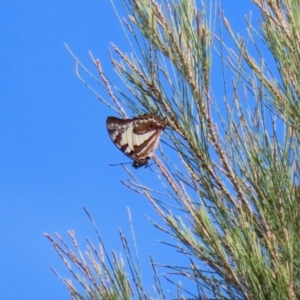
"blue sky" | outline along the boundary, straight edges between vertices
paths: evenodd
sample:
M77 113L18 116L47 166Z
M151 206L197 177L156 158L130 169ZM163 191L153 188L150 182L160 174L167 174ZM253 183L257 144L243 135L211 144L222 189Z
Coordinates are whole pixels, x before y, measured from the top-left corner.
M122 167L108 167L110 163L127 162L127 158L112 144L105 127L106 116L114 114L110 109L100 103L95 97L74 75L74 61L63 45L65 41L81 61L92 69L88 53L89 49L101 61L103 69L115 79L108 56L109 43L113 42L119 46L126 48L124 36L108 0L94 1L20 1L16 2L3 0L0 15L1 46L0 91L0 239L0 296L1 300L69 299L66 289L50 270L50 265L65 277L70 277L49 242L43 237L43 233L58 233L65 238L68 230L74 230L84 249L86 236L97 242L91 225L81 207L86 207L94 217L107 248L121 252L117 229L121 227L126 235L130 235L126 208L130 206L141 260L147 271L148 256L151 252L158 261L163 261L165 246L158 246L157 241L164 236L152 227L144 216L155 218L154 210L145 198L140 197L125 188L119 181L127 177ZM246 1L234 0L226 10L239 16L237 22L241 22L249 7L237 4ZM148 176L157 176L146 168L134 171L140 177L150 180Z

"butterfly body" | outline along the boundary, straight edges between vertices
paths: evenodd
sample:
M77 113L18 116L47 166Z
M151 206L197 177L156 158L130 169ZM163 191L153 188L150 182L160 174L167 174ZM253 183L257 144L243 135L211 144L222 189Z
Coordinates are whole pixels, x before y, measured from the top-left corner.
M156 114L146 114L130 119L121 119L114 117L108 117L106 121L107 130L112 140L116 146L118 148L125 154L134 161L132 167L138 168L148 164L149 159L153 156L153 152L157 146L162 132L166 126L165 122L159 118Z

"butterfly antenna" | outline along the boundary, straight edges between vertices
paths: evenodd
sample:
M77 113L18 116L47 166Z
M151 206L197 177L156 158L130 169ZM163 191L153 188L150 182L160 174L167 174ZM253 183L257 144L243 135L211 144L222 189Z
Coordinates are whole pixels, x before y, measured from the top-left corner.
M123 163L113 164L109 164L109 166L118 166L127 164L131 164L131 162L127 162L129 163Z

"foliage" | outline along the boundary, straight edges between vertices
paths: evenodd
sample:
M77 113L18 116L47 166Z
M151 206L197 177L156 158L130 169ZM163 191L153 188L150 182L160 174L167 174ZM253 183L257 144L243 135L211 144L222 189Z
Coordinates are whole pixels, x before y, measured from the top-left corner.
M178 286L178 299L299 299L300 218L298 147L299 142L300 48L300 5L298 0L254 0L263 20L258 31L247 18L247 39L238 36L221 10L204 4L199 9L193 0L162 1L148 0L122 0L128 18L123 22L126 34L131 34L132 53L125 53L112 44L111 62L128 90L118 88L110 82L101 68L100 62L91 56L99 75L101 83L110 96L113 106L97 94L99 99L125 117L124 105L137 113L144 111L157 113L166 119L168 126L164 140L166 145L160 157L154 157L169 201L163 200L161 194L142 186L134 176L127 184L131 189L147 197L168 228L166 233L177 239L178 243L175 247L189 259L190 265L184 268L177 266L171 267L194 283L198 292L190 295ZM151 299L143 289L140 274L131 256L125 238L121 235L129 269L134 279L130 280L125 270L124 262L115 255L111 262L102 243L99 251L89 243L88 265L79 250L75 255L61 239L57 242L48 235L55 248L70 269L65 256L82 271L89 283L84 283L82 277L73 273L75 279L82 285L90 299ZM166 298L158 276L154 267L156 292L159 300ZM73 299L85 299L69 281L65 281ZM175 163L165 153L177 153L180 160ZM222 73L223 91L216 90L215 86L219 87ZM220 26L217 34L215 23ZM82 66L76 57L77 66ZM77 72L78 76L92 89Z

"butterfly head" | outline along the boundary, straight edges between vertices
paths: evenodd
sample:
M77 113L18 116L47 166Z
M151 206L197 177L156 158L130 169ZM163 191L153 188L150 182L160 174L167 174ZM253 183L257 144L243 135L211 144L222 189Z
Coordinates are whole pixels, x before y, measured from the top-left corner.
M151 157L147 157L147 158L140 160L134 160L134 163L133 161L132 168L133 166L136 170L137 169L143 166L147 167L148 166L148 162L150 158Z

